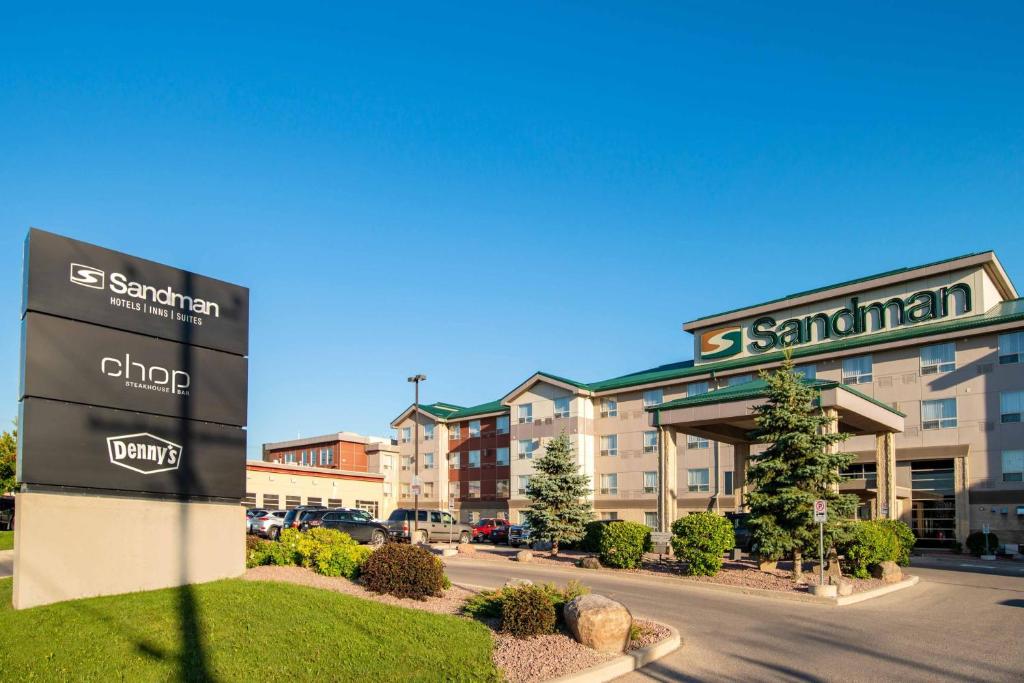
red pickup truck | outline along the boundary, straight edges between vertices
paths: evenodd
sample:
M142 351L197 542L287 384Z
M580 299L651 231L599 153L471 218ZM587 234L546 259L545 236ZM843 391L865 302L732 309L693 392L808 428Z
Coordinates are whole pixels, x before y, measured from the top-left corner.
M493 531L497 530L502 531L507 531L508 522L504 519L492 518L485 518L480 520L477 524L473 526L472 536L472 540L476 542L481 542L489 540Z

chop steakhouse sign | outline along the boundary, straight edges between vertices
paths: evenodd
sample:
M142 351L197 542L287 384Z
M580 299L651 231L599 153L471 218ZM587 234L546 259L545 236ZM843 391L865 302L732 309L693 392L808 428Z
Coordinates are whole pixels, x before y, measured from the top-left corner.
M100 492L104 490L237 500L244 494L245 427L247 415L248 289L32 228L26 242L22 341L21 438L18 479L31 489L58 487Z

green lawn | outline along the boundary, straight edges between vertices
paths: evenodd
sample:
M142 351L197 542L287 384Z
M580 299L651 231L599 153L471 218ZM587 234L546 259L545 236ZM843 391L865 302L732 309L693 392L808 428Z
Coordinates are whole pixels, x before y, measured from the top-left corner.
M0 649L0 678L7 680L115 680L138 681L198 680L236 681L251 680L309 681L496 680L500 677L491 661L491 639L487 628L473 621L389 606L336 593L287 584L228 580L188 587L74 601L19 611L10 608L12 581L0 579L0 632L15 638ZM183 628L187 624L199 624L199 628Z
M13 549L14 541L14 531L0 531L0 551Z

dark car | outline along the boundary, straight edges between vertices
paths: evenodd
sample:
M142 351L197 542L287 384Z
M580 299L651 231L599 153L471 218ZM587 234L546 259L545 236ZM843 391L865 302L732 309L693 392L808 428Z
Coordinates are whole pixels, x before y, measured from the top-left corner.
M483 518L478 523L473 526L472 533L472 540L479 542L487 540L491 540L491 534L496 528L507 526L508 522L506 520L498 518ZM505 530L505 538L507 538L507 530Z
M732 523L735 537L735 548L739 549L745 552L752 552L753 548L753 537L752 532L748 524L749 517L749 513L726 513L725 516Z
M531 542L531 528L527 523L515 525L509 525L507 533L507 541L510 546L515 547L522 545L530 546Z
M382 545L388 538L388 528L382 523L375 521L371 515L363 510L352 509L312 510L304 514L301 521L300 530L306 531L312 528L322 528L335 529L348 534L356 541L373 545Z
M506 522L507 523L495 525L488 536L488 540L492 543L496 544L505 543L507 544L509 540L509 532L512 525Z
M323 506L298 506L288 510L282 525L282 529L299 529L302 521L302 515L307 512L326 510L327 508Z

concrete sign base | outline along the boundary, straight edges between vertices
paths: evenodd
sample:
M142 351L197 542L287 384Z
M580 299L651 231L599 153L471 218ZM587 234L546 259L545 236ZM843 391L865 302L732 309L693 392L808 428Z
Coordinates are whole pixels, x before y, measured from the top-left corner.
M15 536L13 606L18 609L85 597L156 589L240 576L245 571L244 510L238 503L211 503L55 493L30 492L17 494L17 532Z

